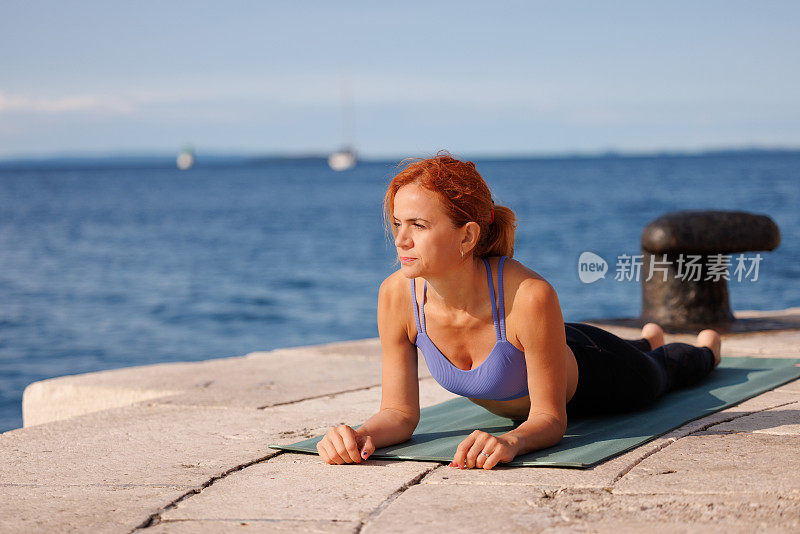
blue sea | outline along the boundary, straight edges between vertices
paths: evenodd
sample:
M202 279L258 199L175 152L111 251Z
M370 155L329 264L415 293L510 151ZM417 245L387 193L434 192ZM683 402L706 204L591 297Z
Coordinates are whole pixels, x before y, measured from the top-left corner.
M202 157L194 169L179 172L172 161L73 161L0 165L0 432L22 426L21 394L28 383L51 377L130 366L235 356L254 351L377 336L376 311L378 284L394 270L394 249L382 226L381 205L385 188L396 169L397 161L363 162L351 171L335 173L321 159L285 160L222 160L204 166ZM638 315L641 307L640 284L634 280L618 281L611 275L587 285L578 279L577 258L589 250L605 259L612 270L620 254L637 255L643 225L665 212L686 209L743 210L770 215L782 230L782 243L776 251L763 253L757 280L729 281L733 309L778 309L800 305L800 153L719 153L692 155L569 157L475 161L498 202L514 208L519 218L515 257L548 279L558 291L565 321Z

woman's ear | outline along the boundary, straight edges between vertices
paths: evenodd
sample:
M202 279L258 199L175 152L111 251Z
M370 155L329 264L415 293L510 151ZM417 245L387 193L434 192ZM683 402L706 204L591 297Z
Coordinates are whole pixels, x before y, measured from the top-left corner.
M464 224L462 239L460 245L465 254L474 250L477 246L480 236L480 227L475 221L471 221Z

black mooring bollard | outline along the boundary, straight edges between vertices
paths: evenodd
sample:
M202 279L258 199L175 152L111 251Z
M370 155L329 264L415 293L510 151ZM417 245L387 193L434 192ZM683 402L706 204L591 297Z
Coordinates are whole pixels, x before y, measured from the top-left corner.
M737 211L677 211L660 216L646 225L641 236L642 256L642 312L640 318L643 322L652 321L671 329L695 329L725 327L734 321L729 302L727 281L721 277L715 281L709 274L712 256L744 252L771 251L778 247L780 240L779 228L769 216ZM687 265L686 258L690 255L698 256L692 266ZM647 281L652 263L657 268ZM689 268L693 270L690 277L686 275Z

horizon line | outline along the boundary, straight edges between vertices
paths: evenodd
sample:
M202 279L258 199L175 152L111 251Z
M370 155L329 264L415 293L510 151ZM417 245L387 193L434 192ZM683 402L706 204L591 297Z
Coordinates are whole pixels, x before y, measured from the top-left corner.
M773 154L782 153L786 154L800 152L800 146L786 146L732 145L712 148L617 149L613 148L590 150L537 151L523 152L519 151L499 152L467 152L446 151L461 159L478 160L505 160L587 158L690 156L717 155L727 153ZM170 151L159 149L142 150L76 151L60 151L48 153L36 153L0 155L0 164L50 162L75 160L80 161L141 160L174 159L180 150ZM211 149L207 151L194 152L198 163L207 158L211 160L271 160L324 159L334 151L311 150L260 152L245 150ZM399 155L386 153L356 154L360 162L373 162L397 161L408 158L430 157L445 149L418 156Z

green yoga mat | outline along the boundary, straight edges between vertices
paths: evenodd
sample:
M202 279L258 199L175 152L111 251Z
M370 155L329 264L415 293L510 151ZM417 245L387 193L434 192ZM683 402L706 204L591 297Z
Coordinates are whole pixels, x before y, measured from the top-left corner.
M569 418L566 434L558 445L519 456L509 462L497 466L537 466L587 468L623 453L683 425L688 422L727 408L800 377L800 359L723 357L720 364L701 382L691 387L671 391L646 408L624 413ZM421 409L421 419L412 437L403 443L378 449L369 458L451 462L459 443L474 430L478 429L498 436L516 427L512 420L493 414L462 397ZM318 436L288 445L268 445L273 449L317 454L316 445L324 436Z

